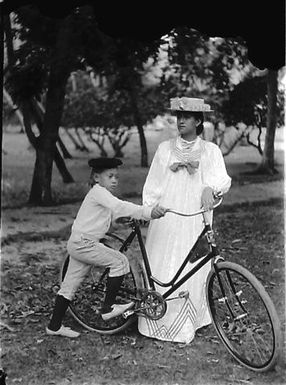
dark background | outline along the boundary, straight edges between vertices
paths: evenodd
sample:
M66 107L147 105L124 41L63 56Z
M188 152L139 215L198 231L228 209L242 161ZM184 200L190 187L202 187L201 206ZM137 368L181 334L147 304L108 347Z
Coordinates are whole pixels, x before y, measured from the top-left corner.
M179 1L159 3L158 1L148 2L143 1L123 2L114 2L106 0L60 0L60 7L51 1L29 0L5 0L1 5L4 15L23 5L32 4L37 5L43 14L50 17L63 18L75 7L87 4L92 5L101 30L109 35L117 37L126 36L141 40L152 40L165 34L173 27L184 25L195 29L209 36L232 37L241 36L246 42L248 47L249 59L257 68L262 69L266 68L276 70L285 65L285 2L280 0L265 1L245 0L212 1L200 0Z

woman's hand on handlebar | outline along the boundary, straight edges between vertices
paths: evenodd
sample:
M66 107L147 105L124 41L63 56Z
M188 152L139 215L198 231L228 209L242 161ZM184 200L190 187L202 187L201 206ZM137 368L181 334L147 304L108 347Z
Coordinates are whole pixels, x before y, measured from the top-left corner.
M214 190L210 187L208 186L203 189L203 190L201 198L201 204L204 210L208 211L213 209L214 203L215 203L215 199L213 191Z
M164 216L167 211L167 209L159 205L156 205L152 210L151 214L151 218L153 219L157 219L163 216Z

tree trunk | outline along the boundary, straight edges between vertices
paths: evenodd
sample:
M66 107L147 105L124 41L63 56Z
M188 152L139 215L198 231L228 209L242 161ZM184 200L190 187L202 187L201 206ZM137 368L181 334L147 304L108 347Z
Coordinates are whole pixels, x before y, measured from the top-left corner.
M34 175L36 182L32 184L30 196L30 203L39 203L43 205L53 205L53 201L51 187L53 161L57 150L56 145L58 138L58 133L63 110L66 85L70 72L71 59L70 55L69 48L72 43L70 29L71 31L70 20L68 16L61 24L58 33L56 45L51 54L52 61L50 67L48 82L45 113L43 121L43 130L40 134L36 151L36 159ZM39 191L34 190L34 185L41 185L41 191L38 197Z
M64 183L73 183L74 181L73 177L72 176L68 170L64 161L58 149L56 149L55 154L54 160L57 167L62 177Z
M20 125L20 133L24 133L24 129L23 118L22 114L18 108L18 106L14 105L13 101L11 97L5 88L3 86L3 94L5 99L11 108L14 110L17 117L19 121Z
M72 159L72 156L68 150L60 137L59 135L58 140L58 144L62 152L64 158L67 159Z
M80 145L78 143L74 137L71 133L69 128L65 128L66 133L74 145L76 150L80 150L80 151L82 150Z
M29 200L28 202L32 204L36 204L36 205L41 203L41 196L42 190L40 182L39 169L39 163L37 155L36 158L33 175L32 182L32 186L30 192ZM38 138L34 134L32 130L31 119L31 111L29 103L27 101L23 102L21 107L23 112L23 121L26 133L29 140L32 145L35 149L37 154L37 149L38 143L37 145Z
M89 152L89 150L87 146L85 144L79 132L79 128L75 128L75 132L81 147L80 146L81 150L82 151Z
M142 121L138 107L136 92L133 88L129 92L132 105L134 113L134 117L135 123L136 124L139 135L140 144L141 152L141 167L148 167L148 155L147 144L145 136L144 129Z
M36 182L36 185L41 184L41 196L36 198L35 201L29 203L38 203L40 202L44 205L49 205L53 204L51 188L51 184L53 161L57 152L56 143L58 139L58 134L63 108L66 82L67 80L67 76L63 79L60 80L56 73L55 74L51 68L46 103L46 111L43 123L43 130L40 135L36 152L36 160L35 167L38 166L38 170L35 170L34 176L40 180ZM33 183L30 197L35 197L36 192L33 189Z
M40 172L39 157L36 149L36 157L33 174L32 183L29 198L28 203L34 205L41 205L42 203L42 187L40 181Z
M121 147L114 147L114 157L119 158L124 158L124 154L122 150L121 151Z
M274 165L274 149L275 135L277 119L277 103L278 81L278 72L275 70L268 70L267 81L268 108L267 115L267 123L265 139L264 147L263 152L262 161L259 167L259 172L273 175L276 171Z
M40 132L42 131L43 127L43 122L45 111L45 110L41 102L37 101L33 99L32 101L33 113L36 123ZM61 150L64 158L67 159L72 159L72 157L59 135L58 139L58 143ZM64 175L62 175L63 179L65 179Z
M141 166L144 167L148 167L148 155L147 144L144 132L143 123L142 125L141 120L138 115L135 119L139 135L141 151Z

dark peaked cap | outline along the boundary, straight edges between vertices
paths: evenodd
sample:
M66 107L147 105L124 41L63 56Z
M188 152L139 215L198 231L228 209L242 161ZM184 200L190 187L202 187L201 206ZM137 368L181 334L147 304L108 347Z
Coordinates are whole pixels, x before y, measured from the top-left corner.
M94 158L89 160L88 163L89 166L97 170L103 170L115 168L123 164L121 160L116 158L100 157L98 158Z

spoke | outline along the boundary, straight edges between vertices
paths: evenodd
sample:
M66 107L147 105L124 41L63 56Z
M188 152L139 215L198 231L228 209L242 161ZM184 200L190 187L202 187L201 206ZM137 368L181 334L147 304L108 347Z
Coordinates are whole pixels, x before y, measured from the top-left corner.
M262 352L260 352L260 350L256 341L253 335L253 333L249 333L251 338L252 339L255 346L253 347L256 347L256 351L258 356L259 356L261 364L262 363L264 362L262 356L263 358ZM265 358L267 359L266 356Z
M213 279L211 291L209 293L212 312L215 324L218 326L223 341L229 348L232 353L239 361L248 365L252 368L262 368L268 365L274 352L274 339L271 319L264 302L260 294L247 278L235 270L226 270L219 271L220 283L215 275ZM223 285L223 294L221 289L220 282Z

